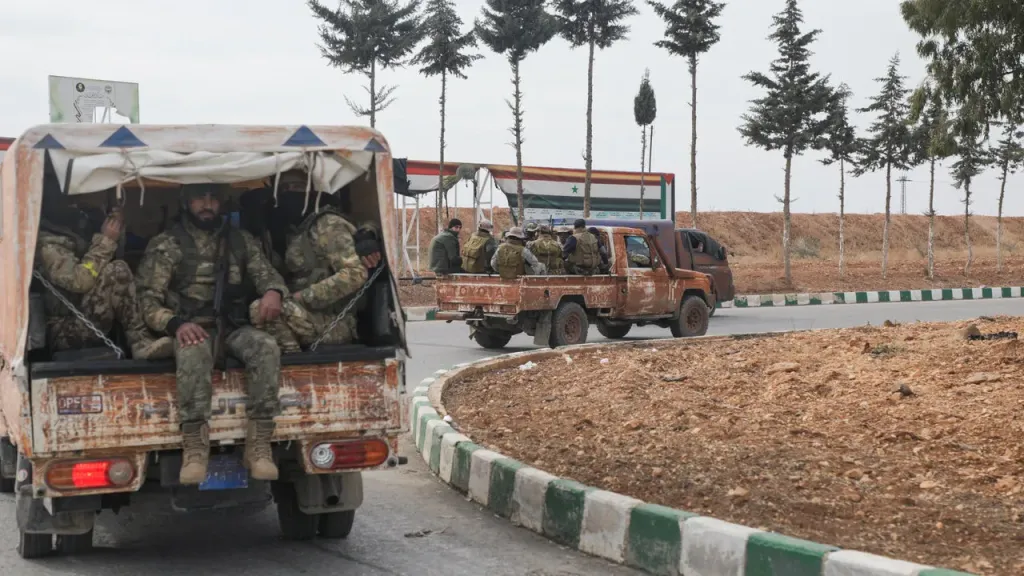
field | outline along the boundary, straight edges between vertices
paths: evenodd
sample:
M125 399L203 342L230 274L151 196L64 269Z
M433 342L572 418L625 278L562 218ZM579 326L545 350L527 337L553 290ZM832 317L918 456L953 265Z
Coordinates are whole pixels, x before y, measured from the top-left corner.
M881 277L881 247L883 215L847 215L845 230L847 272L842 279L838 273L838 217L834 214L793 214L793 283L789 285L785 282L782 265L782 217L780 213L710 212L699 215L699 226L728 247L738 294L753 294L787 292L810 292L1024 285L1024 218L1004 218L1003 245L1004 270L997 274L995 252L996 218L987 216L972 217L971 229L974 258L970 276L963 273L966 256L962 217L938 216L936 230L936 279L926 278L926 263L928 222L925 216L893 216L888 279ZM403 286L403 304L408 305L434 304L433 290L429 283L418 286ZM435 224L433 210L421 210L421 230L422 268L426 269L429 243ZM496 230L504 230L511 226L508 209L495 209ZM472 221L471 209L461 209L458 216L469 226ZM678 225L688 225L688 214L678 214ZM470 231L464 230L463 241Z
M510 368L451 382L443 402L462 432L484 445L550 473L648 501L818 542L982 574L1024 574L1024 470L1024 409L1020 376L1024 347L1012 333L1024 327L1018 318L980 318L973 322L920 324L798 333L755 339L716 338L698 342L648 342L615 349L577 351L538 362L532 369Z

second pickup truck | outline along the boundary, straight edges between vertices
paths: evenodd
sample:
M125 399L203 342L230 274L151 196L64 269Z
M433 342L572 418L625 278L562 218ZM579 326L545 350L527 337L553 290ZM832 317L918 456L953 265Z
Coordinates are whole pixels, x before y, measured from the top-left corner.
M522 276L511 280L502 280L498 275L458 274L437 279L438 320L465 321L470 327L470 336L483 348L494 349L505 347L514 335L524 332L534 337L535 345L555 347L585 343L590 326L594 324L605 338L617 339L625 337L634 325L642 326L651 324L670 329L674 337L704 336L708 327L710 305L714 305L710 279L706 274L672 267L655 238L638 229L618 227L598 227L602 241L609 249L610 273L589 276L571 275Z

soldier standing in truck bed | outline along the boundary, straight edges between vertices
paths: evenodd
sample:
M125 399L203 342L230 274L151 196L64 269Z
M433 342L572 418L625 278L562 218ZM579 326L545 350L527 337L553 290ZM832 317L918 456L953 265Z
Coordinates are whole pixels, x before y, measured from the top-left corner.
M565 267L562 252L562 246L553 236L551 227L548 225L541 225L538 231L538 235L537 239L527 244L528 250L545 266L548 274L557 275L565 274Z
M513 279L526 274L527 265L533 274L541 275L546 273L546 269L525 245L525 233L521 227L512 227L506 235L507 241L499 246L491 261L491 267L496 270L503 280Z
M572 235L566 241L563 247L563 257L571 274L592 275L598 272L601 262L598 239L587 230L586 221L578 218L574 223L574 229Z

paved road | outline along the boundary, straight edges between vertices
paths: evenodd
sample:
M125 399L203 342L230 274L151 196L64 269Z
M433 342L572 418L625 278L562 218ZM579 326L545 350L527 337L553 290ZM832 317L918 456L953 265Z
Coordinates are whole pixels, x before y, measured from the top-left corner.
M55 557L41 562L24 562L16 556L13 498L0 495L0 574L12 576L72 575L125 576L148 572L159 576L232 573L244 572L256 576L283 576L292 574L458 576L556 576L637 574L632 571L565 550L531 533L512 527L437 482L406 442L404 452L410 456L410 464L399 470L368 475L366 503L359 512L351 539L338 543L292 544L279 540L273 508L241 515L235 512L168 517L133 515L126 510L119 516L103 513L96 532L101 549L90 555L74 558ZM711 334L739 333L879 324L887 319L899 322L966 319L983 315L1020 314L1024 300L738 309L721 310L712 321ZM413 358L407 367L410 387L436 369L490 355L467 338L465 326L437 322L409 324ZM669 335L665 329L646 328L633 331L632 338L659 338ZM531 339L521 335L512 340L509 350L532 348ZM434 531L423 538L409 538L404 535L421 530ZM600 339L595 330L590 339Z

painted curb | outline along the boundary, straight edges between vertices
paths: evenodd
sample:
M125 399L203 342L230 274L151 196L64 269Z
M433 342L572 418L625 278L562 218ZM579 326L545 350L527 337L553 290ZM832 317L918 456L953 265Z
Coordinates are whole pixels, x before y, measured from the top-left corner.
M442 417L447 413L440 400L445 387L455 378L519 365L528 361L604 346L647 346L651 343L590 344L507 354L439 370L415 389L409 407L415 445L435 476L496 515L572 549L661 576L913 576L970 576L966 573L936 568L793 538L653 504L557 477L476 444ZM721 336L682 340L674 345L684 345L693 340L729 339Z
M979 287L977 288L959 288L841 292L803 293L786 293L736 296L732 301L717 303L717 308L787 307L792 306L855 304L872 303L900 303L1024 298L1024 287ZM405 307L408 322L427 321L436 320L437 307Z

